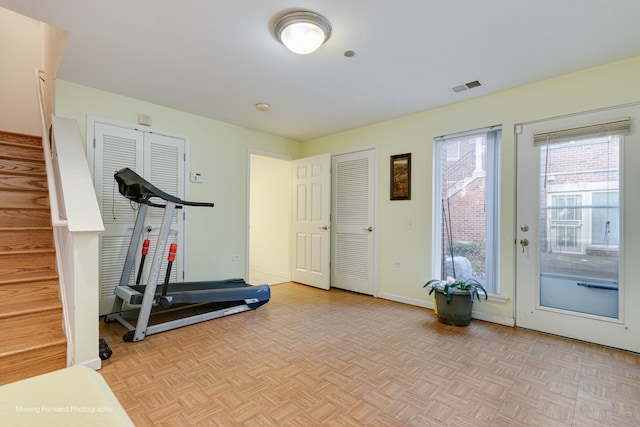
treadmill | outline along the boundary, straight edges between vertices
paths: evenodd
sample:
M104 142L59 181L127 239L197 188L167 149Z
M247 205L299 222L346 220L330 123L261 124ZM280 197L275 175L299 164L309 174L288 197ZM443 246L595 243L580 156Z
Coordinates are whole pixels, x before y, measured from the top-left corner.
M171 230L170 226L176 209L181 209L185 206L206 207L214 207L213 203L184 201L159 189L128 168L124 168L115 173L114 178L118 184L119 192L126 198L139 204L133 231L119 284L115 290L116 297L112 311L104 319L107 324L116 321L129 330L123 336L124 341L131 342L141 341L149 335L233 314L255 309L267 303L270 298L270 289L268 285L251 286L242 279L172 283L168 282L169 270L163 283L159 284L160 270ZM129 285L137 250L145 228L144 224L148 207L165 209L148 278L147 284ZM137 318L134 325L126 319ZM162 319L158 322L152 321L152 314L154 319Z

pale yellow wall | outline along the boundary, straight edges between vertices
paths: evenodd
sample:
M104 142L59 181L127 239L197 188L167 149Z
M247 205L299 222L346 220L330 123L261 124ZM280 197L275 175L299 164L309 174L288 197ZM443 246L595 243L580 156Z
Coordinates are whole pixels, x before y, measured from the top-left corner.
M514 274L514 217L515 213L514 190L514 124L640 101L640 57L630 59L520 87L490 95L309 141L304 142L302 155L307 156L327 152L335 152L350 147L377 145L379 149L379 240L380 244L379 283L380 293L396 296L398 300L427 301L427 294L422 287L425 281L432 277L431 252L432 139L436 136L501 124L503 128L502 147L501 228L500 279L503 296L509 299L506 304L494 302L480 304L473 309L510 320L513 316ZM412 152L412 201L389 201L389 155ZM411 231L407 226L409 220L413 221L414 226ZM394 261L401 261L401 267L392 267ZM640 160L635 158L632 164L637 164Z
M234 277L244 277L245 273L247 232L247 178L248 150L252 149L278 153L293 157L299 157L301 146L298 142L224 123L134 99L59 80L57 84L56 115L74 119L78 122L82 136L86 139L87 119L88 114L136 123L140 112L149 115L155 128L190 136L190 170L202 173L205 179L203 183L189 183L188 198L195 201L212 201L216 206L212 209L191 209L188 230L188 241L189 247L187 265L190 280L220 279ZM241 254L240 262L232 262L232 254Z
M67 32L0 7L0 56L3 60L0 69L0 124L1 130L31 135L42 135L42 130L40 114L38 106L35 69L45 70L47 81L52 83L46 87L47 112L51 112L55 93L55 78L68 34Z
M0 130L33 135L42 135L38 106L36 86L35 69L41 67L41 56L42 48L41 27L39 22L0 7L0 58L3 58L0 68Z
M46 104L45 109L46 119L50 121L51 113L55 113L55 98L56 88L55 81L69 34L69 33L56 27L40 22L40 26L42 37L43 48L40 68L45 71L45 78L46 82L45 87L45 98Z

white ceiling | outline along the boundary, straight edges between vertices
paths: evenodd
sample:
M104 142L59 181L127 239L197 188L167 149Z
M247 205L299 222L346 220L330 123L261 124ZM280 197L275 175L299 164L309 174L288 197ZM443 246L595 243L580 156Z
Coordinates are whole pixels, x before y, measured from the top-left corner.
M0 6L67 30L70 34L58 78L233 124L302 141L413 113L622 59L640 55L640 0L339 0L329 1L297 0L0 0ZM293 54L275 40L270 26L284 11L298 8L311 10L327 16L333 27L331 39L315 53L301 56ZM478 79L483 86L455 94L451 87ZM271 104L270 112L259 112L254 107L259 101ZM343 54L350 49L357 53L350 59Z

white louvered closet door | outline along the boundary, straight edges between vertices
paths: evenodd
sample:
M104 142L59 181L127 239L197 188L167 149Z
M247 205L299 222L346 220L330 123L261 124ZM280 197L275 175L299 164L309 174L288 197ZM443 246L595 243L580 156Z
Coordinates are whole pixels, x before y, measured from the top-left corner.
M370 295L374 293L374 222L374 150L361 151L332 157L332 192L333 198L332 209L332 286L343 289Z
M102 123L95 123L93 155L94 184L102 214L105 230L101 236L100 251L100 296L99 307L101 315L111 312L115 296L114 291L119 282L136 216L138 205L125 198L119 193L117 184L113 176L116 171L128 167L165 192L182 198L184 194L184 162L185 140L153 134ZM177 231L170 239L170 243L177 242L179 246L178 255L172 269L171 282L183 277L183 254L184 224L182 210L178 210L173 219L172 229ZM158 231L158 225L162 219L163 209L149 207L145 225L152 227L152 231L144 234L151 239L151 249L147 257L142 282L146 282L149 267L153 258L153 248ZM130 284L134 284L139 266L140 251L139 249L130 280ZM165 257L160 277L164 280L167 262Z
M155 186L168 194L183 198L185 193L184 188L184 160L185 153L184 140L172 137L156 134L145 134L144 153L144 177ZM171 224L172 233L169 237L159 277L159 285L164 281L168 262L167 257L170 243L178 243L178 249L176 257L173 263L170 278L170 282L184 281L184 227L185 209L176 209ZM165 209L149 208L146 222L151 228L150 237L151 243L146 265L142 276L146 284L153 258L155 245L159 232Z

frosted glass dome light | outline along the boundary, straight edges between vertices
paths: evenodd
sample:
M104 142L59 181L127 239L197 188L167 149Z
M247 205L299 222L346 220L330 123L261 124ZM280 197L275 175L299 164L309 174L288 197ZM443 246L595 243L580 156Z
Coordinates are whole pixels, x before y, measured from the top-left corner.
M328 20L322 16L312 12L306 11L295 11L287 14L278 19L275 25L275 34L279 41L294 53L301 54L308 54L313 52L319 48L322 44L328 40L331 34L331 26Z

